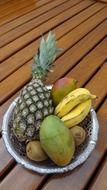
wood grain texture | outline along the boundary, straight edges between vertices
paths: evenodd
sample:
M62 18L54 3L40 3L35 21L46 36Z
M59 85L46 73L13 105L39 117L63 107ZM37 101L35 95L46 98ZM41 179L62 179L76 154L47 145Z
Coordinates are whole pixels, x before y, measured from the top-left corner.
M39 35L42 35L45 31L46 30L45 27L48 26L49 22L48 20L52 19L53 17L54 22L55 24L59 24L61 22L62 22L68 18L69 18L69 13L67 17L68 10L68 8L71 14L72 15L71 11L73 10L74 14L76 12L74 11L78 12L76 10L72 9L70 9L73 5L77 4L80 0L76 0L75 2L73 1L69 1L64 3L59 6L55 7L52 11L48 11L42 15L40 15L40 16L33 19L27 22L22 25L20 25L17 29L17 27L14 29L3 35L1 39L0 40L0 47L1 47L16 39L26 33L35 28L41 24L47 21L47 26L43 25L44 27L44 32L39 32ZM58 14L61 14L60 18L59 18ZM61 16L63 16L63 17L61 20ZM56 20L58 23L55 22ZM39 12L39 11L40 10L36 11ZM50 28L51 30L51 25ZM87 4L86 2L85 4ZM64 17L65 15L65 19ZM48 29L49 31L49 28Z
M8 187L8 190L14 190L12 189L17 190L21 189L28 190L36 190L42 181L45 180L46 176L47 175L40 175L36 173L29 171L23 168L22 166L18 165L17 165L2 182L0 186L2 190L6 190Z
M106 97L107 93L107 74L106 76L107 72L107 62L105 62L102 66L100 70L94 75L90 82L91 83L88 83L85 87L89 89L91 91L98 96L98 98L94 103L94 107L97 108L98 108L99 104L103 101L104 97Z
M92 48L94 49L93 47L106 35L107 31L107 21L105 21L93 30L93 31L89 33L76 44L61 56L55 63L54 69L54 73L48 75L47 83L54 83L54 77L56 81L57 80L73 67L74 67L76 63L78 63L80 59L86 55ZM74 74L72 75L72 71L71 69L71 75L73 78ZM60 71L59 73L58 67L60 67ZM74 78L75 78L78 76L76 75ZM75 68L73 69L74 71L75 69ZM96 66L97 68L97 65ZM68 74L69 76L69 73Z
M104 64L101 69L100 69L98 73L96 73L96 75L91 79L93 80L90 80L86 86L86 88L90 89L91 91L99 97L96 101L94 105L95 108L97 108L99 104L100 104L102 100L105 96L107 92L106 89L107 79L105 74L107 71L107 65L105 64ZM5 110L8 105L9 107L10 102L10 100L4 107ZM95 88L94 86L99 86L96 84L99 84L99 81L103 86L100 85L98 89L97 87ZM81 81L81 76L80 74L78 80ZM84 83L86 79L87 78L84 78ZM98 80L97 82L97 79L100 79L100 81ZM87 72L87 70L84 71ZM87 66L86 68L88 68ZM104 78L103 76L104 74ZM90 71L91 73L91 70ZM19 82L20 84L20 81ZM82 83L81 84L82 86ZM11 100L12 102L12 99ZM2 110L3 112L3 109Z
M53 8L54 8L62 3L68 1L66 0L61 0L63 1L57 0L58 1L54 0L56 1L51 1L50 3L46 4L43 6L39 8L38 7L34 10L14 20L0 27L0 35L1 35L19 26L20 25L24 24L24 23L29 21L30 20L31 20L36 17L37 17L45 12L46 12L52 9Z
M107 3L107 0L97 0L104 3Z
M16 97L18 97L19 93L20 95L20 90L16 93L14 94L16 95L12 95L12 97L1 106L0 111L0 134L2 130L2 128L3 118L5 113L7 110L9 106Z
M64 49L63 54L65 50L66 51L82 38L99 24L106 18L106 14L107 8L105 8L99 12L98 13L87 20L80 25L75 28L75 29L71 31L61 38L58 42L59 47L62 47ZM2 62L1 66L1 70L0 79L2 80L26 62L32 58L35 53L36 49L37 51L39 41L37 39L36 41L32 43L23 49L6 60L7 61ZM7 50L6 52L8 52ZM5 73L4 71L5 69ZM39 32L40 34L40 31ZM8 49L9 51L9 48ZM23 56L24 55L26 56Z
M62 76L76 64L88 51L92 48L106 35L107 31L107 21L105 21L85 37L81 40L74 46L62 56L55 62L54 71L53 73L48 75L47 81L46 83L48 84L52 83L56 80L60 78ZM19 82L19 88L29 80L30 80L31 74L31 66L32 62L29 62L29 64L26 64L26 68L25 66L21 68L22 72L19 70L20 71L14 74L18 76L17 81L20 81L19 78L21 78L21 83ZM81 67L79 64L69 72L67 76L70 76L78 79L78 75L83 75L84 77L84 73L81 73L85 70L84 69L80 72L79 68L84 68L86 63L83 58L83 60L81 62ZM8 101L1 106L0 113L0 126L2 126L2 121L3 115L12 101L13 100L18 96L18 93L15 94L15 95L11 97ZM92 60L91 62L95 71L100 65L98 65ZM87 80L85 81L81 79L81 83L80 81L78 81L78 85L84 85L84 84ZM96 50L100 47L100 43L96 48L92 50L88 56L91 55L93 50L96 52ZM13 84L11 87L13 90L13 94L14 92L14 88L16 88L18 86ZM24 69L26 73L30 73L28 75L24 75L23 77L23 71ZM11 83L11 79L10 81L8 77L8 83ZM60 74L58 69L60 66ZM87 75L87 79L89 79L88 74ZM91 71L89 74L90 77L91 73ZM101 60L100 64L103 62ZM12 75L13 79L14 81L14 77ZM83 61L83 65L82 67L82 63ZM63 67L61 66L62 64L63 66ZM103 48L103 45L102 46ZM92 71L93 73L93 70ZM19 73L21 74L18 74Z
M11 13L21 9L22 8L31 4L32 1L33 3L33 0L30 1L22 0L15 1L17 0L13 1L6 6L6 4L2 10L1 8L0 15L0 19L7 15L11 14Z
M30 70L32 61L29 62L25 65L25 66L21 68L12 75L4 80L5 81L2 81L0 86L1 92L0 91L1 102L5 101L7 97L8 98L13 92L13 89L15 93L19 88L19 86L20 84L20 88L25 82L24 83L25 77L27 82L30 78ZM102 62L106 59L106 50L103 48L104 53L102 54L101 59L99 56L99 60L103 59L101 60L104 60L101 62L100 60L99 64L101 65ZM51 84L52 80L51 77L55 78L56 78L55 76L57 75L58 77L58 71L57 69L57 68L54 70L56 71L57 70L52 76L50 75L49 79ZM65 65L67 63L65 59L63 61ZM20 76L22 75L23 76L24 74L23 81L22 78ZM104 48L106 44L106 41L103 46ZM16 83L14 86L14 81L16 81ZM64 72L68 71L64 69ZM63 68L61 68L62 71L64 67L65 68L64 66ZM75 55L74 53L74 57L75 59ZM68 69L67 66L66 67L66 69ZM76 77L77 79L79 78L77 77ZM32 48L31 51L32 53ZM96 67L98 68L97 65ZM68 57L67 55L66 57ZM90 40L89 41L90 43ZM62 65L62 62L61 63ZM9 71L9 68L8 69ZM60 72L61 74L61 71ZM1 74L2 76L2 73Z
M76 42L77 42L88 33L92 30L103 21L105 20L107 15L106 16L107 7L106 7L100 11L93 16L88 19L84 22L82 23L77 27L73 30L71 31L66 35L61 39L63 40L59 40L59 47L62 47L63 49L72 47Z
M105 190L107 189L107 181L106 177L107 173L107 156L103 162L103 166L100 170L99 174L98 174L96 179L94 181L91 187L89 187L89 190L102 190L100 189Z
M10 87L14 86L15 87L14 92L14 93L18 90L19 90L22 84L23 87L24 83L24 82L20 76L23 75L25 78L26 76L26 80L28 78L29 81L29 74L31 69L28 67L27 66L29 63L31 66L31 61L29 62L25 65L24 64L25 69L24 71L21 67L18 71L17 70L15 74L14 72L14 76L12 75L10 75L7 79L6 77L5 81L1 82L0 87L0 102L1 104L3 99L5 101L7 97L10 97L13 93L13 89ZM5 91L6 94L4 96L4 89Z
M101 137L101 140L104 141L99 143L99 147L98 147L99 149L93 154L92 155L91 159L92 160L88 159L89 161L90 162L86 164L88 164L85 168L85 173L88 172L88 174L84 177L88 180L89 177L91 172L94 170L95 170L95 168L103 155L105 150L107 141L106 136L106 132L105 134L101 134L103 135L103 140ZM98 76L102 77L101 74L106 74L103 72L107 72L107 68L106 70L104 65L98 74L97 72L97 74L95 78L93 76L93 80L88 83L89 84L85 87L89 88L90 85L92 89L90 90L93 92L93 81L95 81L96 78L100 78ZM98 101L97 105L98 107L98 103L99 105L102 98L102 96L106 96L104 95L106 94L101 92L101 88L99 89L97 89L97 87L96 88L96 92L98 95L98 91L100 92L100 96L99 97L100 101ZM106 120L105 122L106 116L105 118L107 111L106 113L106 104L103 105L105 105L105 109L104 108L103 106L103 110L105 110L105 111L104 113L103 111L103 117L99 118L101 119L101 122L103 118L105 125L106 123ZM65 181L67 177L67 180L69 180L68 175L72 175L70 174L72 173L63 176L63 177L65 182L64 182L67 186L68 182L69 181ZM11 174L9 174L8 176L10 183L12 179L12 178ZM17 186L17 188L23 186L22 181ZM81 177L77 175L77 174L76 172L76 176L74 175L76 179L79 180L78 177L80 178ZM105 88L104 83L104 79L102 79L101 84L103 84L104 89ZM30 174L28 174L29 172L27 174L27 170L24 175L24 176L29 175L30 178ZM62 176L59 176L59 180L63 179L62 178ZM16 167L13 171L14 174L16 171ZM6 183L3 183L3 187L5 187ZM71 178L69 183L70 185L71 187ZM94 162L94 161L95 159L96 161L96 166ZM59 186L57 187L56 185L55 189L59 188ZM107 81L107 79L105 82L106 85ZM98 155L97 152L99 151L100 151ZM104 125L106 131L106 125L105 126ZM80 183L82 179L78 182ZM91 170L88 168L91 167ZM84 171L80 171L80 173L82 172ZM94 86L97 86L98 85L94 85ZM104 130L101 131L104 132ZM88 169L89 171L89 172L87 171ZM83 177L85 175L84 173ZM56 182L53 183L56 184ZM54 186L50 187L53 188L53 187ZM86 184L86 179L85 182ZM21 170L23 170L22 168ZM83 185L85 185L84 183ZM27 188L26 186L25 188ZM55 178L56 180L56 177ZM74 177L73 178L74 180ZM26 185L27 187L27 184ZM62 189L62 186L61 187Z
M19 17L24 15L36 9L37 8L38 8L44 5L45 4L46 4L51 1L53 0L43 0L39 1L35 1L37 2L33 1L33 4L31 1L31 5L24 7L21 9L17 11L13 12L10 14L6 15L6 16L1 18L0 21L0 26L1 26L7 23L12 21L13 20L14 20Z
M107 52L106 48L107 44L107 38L105 38L102 42L98 44L99 45L95 47L97 48L92 49L92 51L83 58L80 62L74 69L69 72L67 76L70 77L68 76L72 77L71 76L77 79L78 80L78 84L79 86L84 85L84 80L86 84L86 82L87 82L90 77L91 79L91 77L104 62L107 58ZM81 80L79 80L80 78L81 75ZM84 68L86 68L85 70L84 72Z
M17 0L12 1L10 0L8 1L0 1L0 11L8 10L9 11L8 9L17 4L18 3ZM19 0L19 4L21 1L22 0ZM3 16L1 15L0 15L1 17ZM24 4L24 1L23 2ZM2 12L1 11L1 13L2 13Z
M0 1L0 6L4 6L4 4L12 0L2 0L4 1Z
M11 164L15 163L15 161L7 151L2 138L1 140L0 138L0 176L1 178L4 174L5 173L7 172L7 168L8 169L13 165Z
M17 50L21 48L30 42L34 40L38 37L43 33L52 28L56 26L68 18L70 18L70 14L72 16L78 12L79 10L77 9L82 9L85 7L82 5L88 6L94 2L85 2L85 1L81 4L77 5L74 10L74 7L71 9L59 15L47 22L43 24L42 25L21 37L17 39L13 42L5 46L1 50L1 61L13 53ZM68 31L72 29L74 27L79 24L86 19L97 12L99 10L105 6L98 3L88 9L87 8L85 12L85 10L73 19L65 23L58 27L59 33L63 32L62 33L62 35ZM7 37L5 35L1 38L1 45L5 43L5 41L6 39L6 43L11 40L11 36L13 38L15 34L16 35L17 35L17 31L13 31L14 34L13 35L11 30L10 35L12 35ZM28 26L24 27L23 25L21 26L25 28L22 28L20 31L21 33L25 31L23 30L28 30ZM35 24L37 25L38 23L36 20ZM41 22L41 19L39 19L40 21L38 22ZM68 25L67 26L67 27L64 26ZM55 13L50 13L53 14ZM44 17L43 19L45 19ZM26 24L28 24L27 22ZM60 8L61 10L61 7ZM32 25L31 26L32 28ZM73 27L72 26L73 24ZM57 32L58 34L58 31Z
M95 109L98 110L97 114L100 125L99 138L95 149L85 163L74 170L65 174L51 175L49 179L47 175L41 175L27 170L17 164L15 166L15 161L8 153L1 137L0 142L0 176L4 177L0 187L3 190L9 189L10 190L17 190L21 189L30 190L36 190L40 189L45 190L63 190L61 189L70 190L81 190L87 188L87 184L89 184L89 190L104 189L106 186L105 177L105 173L107 173L107 164L104 163L102 168L98 167L103 159L107 149L107 99L106 101L107 91L107 45L107 4L100 3L96 1L90 0L85 1L79 0L54 0L56 1L48 0L30 0L32 1L24 0L20 1L12 0L5 0L2 4L0 0L0 8L2 15L0 15L0 25L1 42L0 59L2 62L0 66L0 78L2 81L0 85L0 102L2 105L0 111L0 131L1 129L3 116L8 107L15 97L19 95L20 91L26 83L28 83L31 78L31 70L32 58L38 47L42 32L46 36L48 31L51 29L56 33L56 37L58 41L58 46L64 49L55 62L54 72L48 75L46 82L46 84L52 83L61 77L65 76L75 78L78 80L78 86L81 87L83 86L89 89L92 93L97 95L99 97L94 102ZM91 185L89 183L91 178L93 179ZM23 1L22 5L17 5ZM98 173L97 168L101 168Z

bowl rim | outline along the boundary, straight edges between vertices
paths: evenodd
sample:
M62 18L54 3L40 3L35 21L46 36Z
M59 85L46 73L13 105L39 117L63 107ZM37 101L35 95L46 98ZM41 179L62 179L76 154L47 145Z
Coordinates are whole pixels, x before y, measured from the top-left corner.
M8 109L4 115L3 119L2 132L2 136L7 149L7 150L17 162L26 168L31 170L42 174L57 173L62 173L73 170L75 168L79 165L83 163L89 156L94 149L96 145L98 138L99 125L96 113L94 109L92 107L90 111L92 124L92 134L89 142L87 147L85 148L84 152L80 154L76 160L72 163L72 162L66 166L62 167L56 166L54 168L50 168L38 165L36 161L36 164L31 162L24 157L18 154L15 150L9 138L8 127L9 120L12 112L16 105L16 103L19 97L17 97L10 105Z

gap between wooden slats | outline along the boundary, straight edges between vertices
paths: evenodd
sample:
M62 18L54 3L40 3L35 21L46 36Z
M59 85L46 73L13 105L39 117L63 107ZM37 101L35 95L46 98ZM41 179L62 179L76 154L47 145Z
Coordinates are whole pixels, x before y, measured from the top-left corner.
M68 17L69 17L70 12L67 16L68 11L66 10L69 10L69 12L73 10L75 8L71 6L78 4L77 5L79 4L76 3L80 2L80 0L76 0L75 2L70 1L63 3L60 5L54 8L52 11L50 10L42 15L41 14L38 18L39 10L41 9L38 9L36 18L32 19L29 21L25 23L24 23L18 27L17 27L14 29L5 34L4 34L0 40L0 47L2 47L12 41L16 39L26 33L33 29L37 26L38 26L42 24L43 26L43 23L53 18L57 20L59 17L58 23L63 22L59 16L56 16L61 14L62 16L64 13L65 17ZM66 18L64 19L64 20L65 22ZM51 28L52 27L48 28L51 29ZM10 39L7 38L9 37ZM87 4L86 2L85 4ZM39 34L40 36L40 33Z
M11 10L12 6L14 9L14 5L15 7L18 3L17 0L11 1L13 0L10 0L7 2L4 1L4 4L0 4L0 10L2 14L4 12L2 11L8 10L8 12L10 8ZM22 0L23 3L24 4L26 3L24 2L25 0ZM20 4L21 0L19 0L19 2ZM1 18L3 16L1 15L0 15ZM0 0L0 2L1 2L1 1Z
M6 8L6 6L3 7L3 10L1 7L0 12L0 19L1 19L6 16L16 11L21 9L22 8L30 5L32 0L30 1L23 0L20 0L16 1L12 1L12 5L9 1L9 3Z
M38 8L38 7L36 8L32 11L20 17L19 17L16 19L6 24L1 26L0 29L0 35L2 35L19 26L39 16L45 13L46 12L51 10L59 5L60 5L67 1L68 0L61 0L63 1L57 0L53 1L49 2L51 3L46 4L43 6Z
M38 1L38 0L34 2L34 0L28 1L30 0L18 0L20 1L15 0L13 1L11 1L5 4L6 5L1 5L0 8L0 14L1 12L0 17L1 20L8 16L12 16L13 13L14 15L16 11L16 13L22 9L23 9L31 5L35 6L33 7L35 8L39 7L50 2L51 1L53 0L44 0Z
M54 71L54 73L49 76L50 80L49 78L49 82L47 78L47 83L52 83L56 80L58 79L70 70L70 68L74 67L79 61L80 60L87 54L103 39L107 32L107 28L105 27L107 23L107 21L106 21L100 25L95 29L91 32L85 37L76 44L73 48L68 51L55 62ZM22 77L20 78L22 78L24 82L23 81L24 86L30 79L31 73L31 66L32 62L29 62L27 66L21 67L23 68L19 71L20 75L21 76L21 70L26 70L27 76ZM4 117L3 116L4 113L8 107L11 101L13 101L13 98L14 100L17 95L18 97L18 93L16 93L16 94L2 105L0 112L0 118ZM64 68L66 68L65 70L61 69L60 65L63 65ZM58 67L60 67L60 73L57 74ZM19 83L21 89L22 84L22 80L20 84L20 81ZM2 119L0 121L0 127L2 124ZM18 77L17 81L19 81L19 79ZM15 89L12 86L13 90ZM17 73L16 75L18 76ZM22 72L23 74L23 71ZM75 79L75 76L74 77ZM8 80L9 82L9 79Z
M93 29L95 27L99 24L105 19L105 15L104 11L100 12L95 15L78 26L64 36L59 40L59 46L62 47L63 45L64 44L60 43L61 41L65 41L64 42L65 47L62 48L64 48L64 52L73 45L77 42ZM15 54L11 57L5 61L4 60L4 64L2 61L1 68L1 72L0 76L1 80L2 80L25 63L30 59L31 59L35 52L35 49L37 49L38 45L39 42L37 41L29 45L19 52ZM57 28L56 30L56 38L57 36ZM59 35L58 37L60 37L60 32ZM10 52L8 51L7 51L5 52ZM2 71L5 70L5 72ZM84 26L85 24L85 29ZM25 55L27 56L22 56ZM7 66L7 70L6 68ZM106 12L106 9L105 10ZM83 29L84 28L84 31ZM62 33L61 34L62 36ZM70 39L72 40L69 40ZM9 51L9 48L8 49Z
M77 78L79 87L81 85L85 85L92 75L93 76L102 65L106 63L103 62L107 59L107 52L106 48L107 44L107 38L106 38L101 42L100 42L96 48L92 49L92 51L86 56L81 60L80 64L77 64L67 75L68 77L71 76L75 78ZM84 68L86 68L87 67L86 71L88 72L84 72ZM78 79L81 75L81 81L78 80ZM92 71L90 74L90 70ZM85 82L85 83L82 82L86 81Z
M31 61L29 62L26 64L25 65L25 66L21 68L17 71L16 71L15 75L13 72L13 75L12 75L3 81L2 81L0 86L1 90L0 92L1 92L0 98L1 96L1 102L5 101L8 97L9 98L10 95L13 94L13 89L15 94L16 90L18 90L21 86L22 84L23 86L25 82L25 78L26 78L28 82L28 76L30 80L31 71L30 73L31 69L31 64L32 62ZM67 61L63 62L63 61L61 62L60 60L62 59L60 57L57 61L59 60L59 64L60 62L61 64L63 63L63 66L67 63L69 63L65 66L67 67L61 67L63 68L59 71L61 72L58 74L57 75L57 70L54 66L55 71L54 74L49 77L50 79L50 81L52 81L52 77L54 76L55 73L55 76L56 80L58 76L61 77L58 75L62 74L62 72L67 72L71 67L71 63L67 62ZM15 85L12 83L16 80L16 85ZM24 77L21 78L21 77L19 77L20 76L21 76L21 72ZM21 84L19 88L19 86L17 86L17 82L18 84L22 83ZM63 69L64 68L68 69L66 71L64 70ZM11 76L15 76L14 80L13 81L13 77ZM8 89L5 85L6 85L8 84ZM89 43L89 44L93 42L88 41ZM59 65L57 62L56 66L58 65L59 67ZM66 58L68 58L68 55L67 57L65 53ZM69 61L74 59L72 58L73 59L69 59ZM73 57L75 58L77 57L75 56ZM18 79L16 79L17 77L19 78ZM18 76L18 73L19 73L19 76ZM80 48L82 49L81 46ZM104 58L105 60L105 55ZM73 56L73 54L71 55ZM29 64L29 68L28 66ZM17 72L17 76L16 74ZM23 80L21 79L23 78ZM5 86L5 88L3 87ZM75 49L75 46L74 47ZM70 68L67 68L68 67ZM8 83L7 82L8 80Z
M10 14L0 19L0 26L1 26L11 21L16 19L17 18L26 14L36 9L37 9L42 6L46 4L51 2L53 0L49 0L45 1L47 0L43 0L38 2L37 0L36 4L36 8L34 5L34 1L33 4L30 5L26 7L21 8L20 10L15 10L17 11L13 12Z
M100 105L104 98L106 94L106 89L107 79L105 73L106 75L107 69L107 65L105 64L103 64L103 65L99 71L97 72L95 76L94 75L92 79L91 77L89 81L88 79L88 83L85 87L89 89L94 93L92 94L96 94L99 98L99 100L98 98L96 102L95 100L95 108L98 108L99 104ZM7 161L7 165L6 162L5 161L4 168L8 167L7 166L8 163L9 165L10 161L9 161L9 164L8 161ZM80 86L82 86L87 79L88 78L84 78L84 82L83 83L82 82ZM88 72L86 71L88 71L88 67L86 67L85 72L86 72L88 73L86 74L90 76ZM97 87L99 83L100 81L102 85L97 88ZM79 77L78 80L81 81L81 75L77 76ZM90 72L92 72L91 69ZM1 161L2 163L2 158ZM81 62L80 63L81 65ZM72 75L71 76L72 78ZM7 152L6 153L7 155Z
M6 189L8 183L9 185L9 189L11 189L15 186L15 190L22 188L23 188L26 190L31 189L31 187L36 190L37 188L38 190L37 185L40 185L41 179L41 177L43 181L43 177L47 179L48 179L48 183L46 184L45 184L47 180L44 180L45 187L42 189L49 189L51 188L53 190L54 188L60 190L62 190L62 188L66 189L68 188L69 189L73 188L75 190L78 188L78 190L81 189L81 185L79 184L82 184L82 188L84 186L88 177L91 176L99 162L100 162L101 158L103 155L105 150L105 146L102 147L102 142L104 143L106 140L106 134L104 134L101 132L100 134L99 141L96 148L91 155L84 164L75 169L73 172L69 172L65 174L53 175L52 176L49 181L48 177L47 175L43 175L41 176L32 172L28 171L22 167L18 165L7 175L1 184L2 190ZM106 127L107 117L106 118L107 111L106 109L107 103L104 102L104 103L98 112L98 115L100 123L104 131L105 131ZM15 185L13 179L13 175L15 180L16 177L18 182L16 186ZM104 137L102 138L101 139L101 134ZM20 172L21 174L21 181L20 179ZM102 113L102 108L103 110L103 116ZM26 179L29 179L30 177L30 181ZM84 180L80 180L83 178L84 178ZM83 175L84 173L85 171L85 175ZM77 181L74 180L78 180L78 184ZM72 182L73 180L73 184L72 186ZM25 181L25 179L26 180L26 184ZM88 169L88 174L87 172ZM102 150L103 148L103 152Z
M7 151L4 143L2 137L0 140L0 178L3 178L5 175L6 174L11 170L12 170L12 169L15 165L16 161L15 163L14 157L13 159L11 156Z
M11 189L17 190L21 189L28 190L32 189L33 190L37 189L40 184L47 178L47 175L42 175L35 173L31 171L27 171L26 169L19 165L16 165L13 170L9 173L10 174L6 176L1 184L1 188L2 190L6 190L7 188L13 190Z
M97 190L95 189L99 190L103 189L101 190L106 190L107 188L107 181L106 177L107 171L107 154L106 154L104 159L103 159L101 164L99 168L96 173L97 174L93 176L93 179L91 179L90 183L87 187L87 190Z

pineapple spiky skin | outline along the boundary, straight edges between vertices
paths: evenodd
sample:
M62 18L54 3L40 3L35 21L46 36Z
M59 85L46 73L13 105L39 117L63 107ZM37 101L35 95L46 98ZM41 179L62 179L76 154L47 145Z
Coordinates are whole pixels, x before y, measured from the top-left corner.
M52 100L50 96L50 92L46 87L41 81L37 79L34 79L24 87L18 100L14 111L13 118L13 132L19 141L28 141L39 138L39 130L41 122L45 117L53 113L54 109L54 108L52 104Z
M39 137L39 130L41 122L45 117L52 114L54 110L51 97L50 96L50 92L43 83L43 81L45 81L49 71L53 71L51 69L53 65L54 61L59 53L63 50L59 48L57 48L57 44L54 33L49 32L49 33L46 39L43 38L45 37L42 37L39 48L37 53L34 57L34 61L32 67L32 78L31 82L24 87L18 100L15 109L13 113L13 124L12 131L15 136L19 142L25 142L40 138ZM17 140L16 143L17 145Z

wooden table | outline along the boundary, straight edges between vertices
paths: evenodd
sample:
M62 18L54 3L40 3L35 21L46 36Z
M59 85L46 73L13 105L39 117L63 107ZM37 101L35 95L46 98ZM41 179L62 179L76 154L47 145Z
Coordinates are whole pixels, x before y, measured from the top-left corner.
M55 31L58 42L58 46L63 48L64 50L55 62L54 72L48 78L46 82L48 84L55 82L58 79L63 76L75 77L78 81L78 87L86 87L99 97L95 102L94 106L96 110L100 125L99 139L95 149L85 163L75 169L71 172L63 174L46 175L42 175L27 170L15 162L15 161L9 154L6 149L1 136L0 143L0 171L1 181L0 190L41 190L80 190L84 189L95 190L107 190L107 111L107 101L106 97L107 93L107 20L107 4L91 0L29 0L1 0L0 3L0 59L1 63L0 68L0 77L1 81L0 88L0 101L1 105L0 114L0 130L2 126L3 115L11 103L18 95L23 86L31 80L31 70L32 58L37 50L40 40L42 34L47 34L49 30Z

